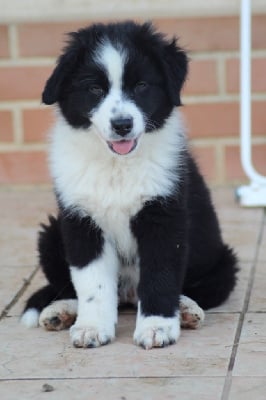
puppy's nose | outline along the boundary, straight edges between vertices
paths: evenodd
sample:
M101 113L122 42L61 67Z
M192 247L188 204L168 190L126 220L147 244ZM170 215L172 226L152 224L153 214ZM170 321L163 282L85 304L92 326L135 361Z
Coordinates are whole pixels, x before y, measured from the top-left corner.
M111 120L111 124L113 131L117 134L121 136L124 136L131 132L133 125L133 118L129 117L125 118L118 118Z

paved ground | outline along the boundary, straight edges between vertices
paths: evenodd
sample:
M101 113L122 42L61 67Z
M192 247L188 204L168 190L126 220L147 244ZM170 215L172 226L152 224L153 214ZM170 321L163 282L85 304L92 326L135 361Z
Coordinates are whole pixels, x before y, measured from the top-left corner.
M4 400L19 399L59 399L155 400L173 399L184 400L266 400L266 217L263 209L243 209L234 203L233 189L215 189L213 195L218 211L225 239L234 246L241 260L241 269L238 286L228 301L222 307L208 311L204 326L198 331L183 331L178 344L162 349L145 351L132 344L135 315L127 313L120 316L116 340L113 344L97 349L75 349L71 347L67 331L57 332L47 332L40 328L28 330L19 324L19 318L25 299L44 282L41 272L35 268L37 263L35 244L39 220L45 220L48 212L53 212L55 208L52 193L45 189L11 190L0 190L0 206L1 214L0 239L0 398Z

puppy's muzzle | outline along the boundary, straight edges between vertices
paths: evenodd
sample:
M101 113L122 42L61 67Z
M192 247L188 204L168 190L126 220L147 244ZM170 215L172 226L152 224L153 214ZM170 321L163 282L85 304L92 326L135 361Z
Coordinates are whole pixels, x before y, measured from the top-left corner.
M111 126L113 131L118 135L122 137L124 137L129 134L132 130L133 126L133 119L132 117L129 117L125 118L120 118L112 119L111 122Z

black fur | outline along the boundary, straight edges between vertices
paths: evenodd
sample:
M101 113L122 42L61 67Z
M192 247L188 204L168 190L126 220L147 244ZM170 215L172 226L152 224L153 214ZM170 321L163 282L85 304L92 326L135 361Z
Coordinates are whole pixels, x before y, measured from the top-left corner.
M141 301L142 315L161 315L165 317L173 317L178 306L178 301L182 288L184 273L183 265L187 263L187 238L188 230L186 214L185 199L179 197L177 202L175 198L159 199L148 202L132 221L132 230L137 240L140 260L140 281L138 289L138 294Z
M85 266L90 262L99 256L103 247L103 236L100 228L96 227L91 218L87 217L82 218L75 216L67 216L69 215L61 215L60 224L65 252L65 258L68 264L81 268Z

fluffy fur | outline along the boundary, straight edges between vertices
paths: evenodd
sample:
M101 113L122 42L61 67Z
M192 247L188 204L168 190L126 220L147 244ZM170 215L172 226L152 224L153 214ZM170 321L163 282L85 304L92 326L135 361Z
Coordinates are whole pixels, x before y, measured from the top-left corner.
M181 115L177 108L181 105L180 93L187 74L187 56L174 40L168 41L149 24L138 25L132 22L105 25L97 24L71 34L69 42L43 92L43 103L57 105L57 119L51 136L50 153L50 167L59 209L58 218L50 217L49 225L44 226L39 238L40 262L49 284L33 295L27 302L23 319L27 325L36 325L37 316L41 313L39 323L49 329L61 329L70 326L75 321L70 330L71 342L78 347L96 347L114 340L118 304L133 303L138 309L134 341L145 348L160 347L176 342L180 333L180 326L197 327L204 316L201 308L215 307L225 301L235 284L236 258L231 249L223 243L217 219L208 190L188 149Z

